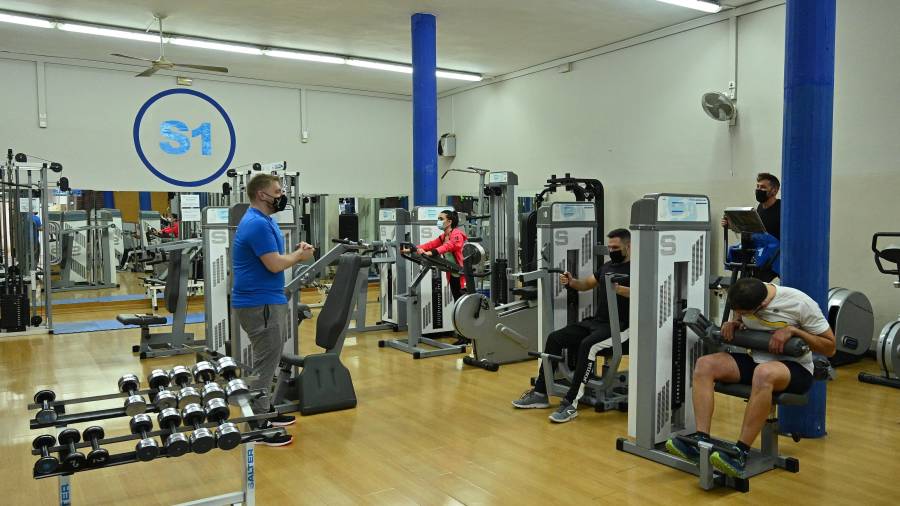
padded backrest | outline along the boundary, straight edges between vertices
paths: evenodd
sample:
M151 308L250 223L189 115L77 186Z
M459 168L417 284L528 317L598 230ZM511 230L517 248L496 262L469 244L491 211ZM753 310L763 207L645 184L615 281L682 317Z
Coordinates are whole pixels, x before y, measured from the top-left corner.
M183 250L175 250L168 253L168 266L166 278L165 297L166 307L171 313L175 313L178 306L179 298L184 295L180 293L180 281L182 266L182 256Z
M361 257L356 254L346 253L341 255L338 261L336 274L331 287L316 323L316 344L326 350L334 348L348 323L353 304L353 299L362 262Z

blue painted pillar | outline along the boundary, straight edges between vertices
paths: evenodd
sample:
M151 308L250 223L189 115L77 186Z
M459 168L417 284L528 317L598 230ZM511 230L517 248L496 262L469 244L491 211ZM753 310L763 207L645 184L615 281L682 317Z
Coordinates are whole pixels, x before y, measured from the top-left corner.
M115 208L114 197L114 191L103 191L104 199L104 206L107 208Z
M415 206L437 206L437 102L436 79L436 22L434 14L418 13L411 17L412 46L413 124L413 201Z
M786 0L786 27L782 164L783 201L782 206L781 259L783 284L804 291L825 311L829 286L829 261L834 75L835 23L836 13L835 0ZM779 412L780 431L784 433L798 433L805 437L820 437L825 435L825 412L826 396L825 381L815 382L809 396L809 405L802 407L780 407Z
M152 201L151 197L150 192L139 192L139 204L140 210L152 210Z

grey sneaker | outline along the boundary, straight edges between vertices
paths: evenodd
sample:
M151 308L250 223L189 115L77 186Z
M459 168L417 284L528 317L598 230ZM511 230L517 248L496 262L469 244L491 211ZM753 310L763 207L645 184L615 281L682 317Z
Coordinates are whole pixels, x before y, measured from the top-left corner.
M559 423L564 423L573 420L578 414L577 409L575 406L564 401L555 412L550 415L549 418L552 422Z
M550 406L548 396L545 394L538 393L533 390L525 391L519 399L512 401L512 405L517 408L524 409L528 409L549 408Z

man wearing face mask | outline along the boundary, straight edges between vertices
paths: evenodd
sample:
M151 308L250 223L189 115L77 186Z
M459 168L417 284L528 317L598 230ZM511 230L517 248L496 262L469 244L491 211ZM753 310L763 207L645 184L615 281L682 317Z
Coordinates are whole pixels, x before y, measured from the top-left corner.
M284 271L296 264L311 258L315 249L303 241L291 253L285 253L283 234L271 216L285 209L287 201L278 178L269 174L258 174L251 179L247 187L250 205L238 226L232 248L233 276L231 307L235 310L241 327L247 334L252 346L254 374L259 378L249 383L250 388L269 390L279 363L284 340L288 331L288 306L284 290L285 282ZM286 426L294 423L294 416L279 415L256 425L262 429L270 426ZM252 401L254 412L266 412L274 409L268 395ZM260 442L270 446L283 446L292 443L292 435L270 437Z
M577 358L574 373L575 380L556 411L548 417L552 422L561 423L568 422L577 416L577 399L581 390L582 380L589 378L593 374L594 361L589 360L589 351L592 346L611 337L609 317L609 307L603 283L605 275L612 273L630 275L630 231L621 228L610 231L607 235L610 261L602 265L599 271L583 279L575 279L568 271L560 276L560 283L572 289L580 291L592 290L599 287L598 298L598 308L595 316L550 333L544 348L544 352L555 355L561 355L563 349L567 350L568 356ZM537 379L533 389L527 391L518 399L512 402L514 407L522 409L550 408L544 377L539 366ZM628 286L616 284L615 289L617 296L620 330L626 330L629 326L629 302L630 290Z
M751 394L746 406L740 436L732 454L716 451L710 457L710 464L729 476L737 477L742 474L750 448L761 431L769 415L773 394L783 392L805 394L813 384L813 352L833 357L835 350L835 336L817 303L803 292L792 288L773 285L754 278L739 279L728 291L728 301L733 310L732 320L722 325L721 331L724 341L732 341L735 331L743 328L772 332L767 352L720 352L703 356L698 359L694 368L692 381L693 389L692 397L697 433L700 439L708 440L714 408L714 387L716 382L752 385ZM667 450L678 457L697 463L700 452L694 447L674 438L665 443ZM780 355L787 340L794 336L802 338L811 350L799 358Z
M758 205L756 209L767 232L780 241L781 207L781 200L777 198L780 188L780 182L778 178L772 174L764 172L758 174L755 195ZM723 227L728 227L728 222L726 218L723 218L721 223Z

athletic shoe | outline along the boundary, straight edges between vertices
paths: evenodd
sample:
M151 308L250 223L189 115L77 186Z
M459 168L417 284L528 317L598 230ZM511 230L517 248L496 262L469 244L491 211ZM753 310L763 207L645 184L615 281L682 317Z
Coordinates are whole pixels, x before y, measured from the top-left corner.
M570 403L564 400L556 411L549 416L550 420L555 423L564 423L573 420L578 414L577 407Z
M458 336L456 341L452 344L455 346L462 346L467 345L471 343L471 340L467 338L460 336Z
M279 414L274 417L266 420L273 426L278 427L290 426L294 424L296 420L294 416L283 414Z
M545 394L537 393L533 389L525 392L519 399L512 401L512 405L517 408L524 409L532 409L549 408L550 406L548 396Z
M686 443L678 438L672 438L666 441L666 448L669 453L694 464L698 464L700 455L699 450L695 447Z
M288 433L283 434L276 434L264 436L260 436L254 440L256 443L268 446L276 447L290 445L293 441L293 436ZM269 420L266 420L252 425L250 429L259 430L273 429L276 427L267 421Z
M723 452L717 451L710 456L710 463L718 470L730 477L739 478L744 474L747 453L742 451L735 447L736 457Z

